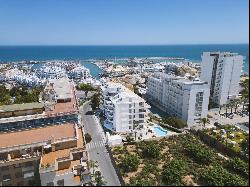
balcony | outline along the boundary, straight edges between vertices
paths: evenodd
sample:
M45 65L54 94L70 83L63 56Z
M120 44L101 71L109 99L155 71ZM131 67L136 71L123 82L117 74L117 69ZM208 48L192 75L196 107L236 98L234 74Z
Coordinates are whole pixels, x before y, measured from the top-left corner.
M55 171L55 166L53 163L52 165L48 165L46 166L40 165L39 172L40 173L45 173L53 171Z

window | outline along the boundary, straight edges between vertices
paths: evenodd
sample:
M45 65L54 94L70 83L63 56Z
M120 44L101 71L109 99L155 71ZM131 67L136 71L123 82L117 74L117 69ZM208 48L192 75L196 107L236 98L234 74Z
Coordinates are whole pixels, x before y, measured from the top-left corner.
M58 180L57 183L58 186L64 186L64 179L60 180Z
M2 166L2 171L6 171L10 169L9 168L8 166L4 166L3 168Z
M23 176L21 172L17 172L19 173L15 173L15 177L18 178L22 177Z
M143 104L145 103L141 102L140 101L139 106L143 107L145 105Z
M2 179L3 181L8 180L12 179L11 178L10 174L6 175L3 175Z
M34 186L35 183L34 180L29 180L29 182L28 182L30 186Z
M139 114L139 118L144 118L144 114Z
M27 167L33 166L33 162L26 162L25 165Z
M53 182L49 182L48 184L47 182L47 186L54 186L54 183Z
M24 186L24 181L21 181L17 183L17 186Z
M21 166L21 164L19 163L13 164L13 167L16 168L20 168Z
M132 126L129 126L129 129L132 129Z

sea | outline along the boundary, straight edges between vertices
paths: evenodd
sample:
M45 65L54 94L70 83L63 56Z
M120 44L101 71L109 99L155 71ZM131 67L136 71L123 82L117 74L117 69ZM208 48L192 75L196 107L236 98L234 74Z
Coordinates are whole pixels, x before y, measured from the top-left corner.
M92 59L114 59L129 58L138 57L136 58L145 57L169 57L184 58L192 61L196 63L201 63L201 56L202 52L209 51L226 51L239 53L245 57L243 70L245 74L249 74L249 44L204 44L202 45L154 45L112 46L0 46L0 63L28 60L83 60L83 65L90 69L92 76L97 78L101 70L95 65L89 62Z

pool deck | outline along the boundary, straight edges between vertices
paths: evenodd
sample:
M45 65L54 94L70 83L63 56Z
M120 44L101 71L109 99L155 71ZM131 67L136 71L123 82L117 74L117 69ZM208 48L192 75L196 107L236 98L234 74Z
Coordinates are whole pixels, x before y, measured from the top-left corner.
M164 130L168 132L167 133L165 136L170 136L178 133L171 131L167 129L162 128L161 126L153 123L153 124L152 126L148 125L148 129L152 131L154 133L149 133L143 138L146 139L150 139L154 137L152 136L159 137L165 137L163 136L162 136L156 133L155 131L155 127L159 127L159 128Z

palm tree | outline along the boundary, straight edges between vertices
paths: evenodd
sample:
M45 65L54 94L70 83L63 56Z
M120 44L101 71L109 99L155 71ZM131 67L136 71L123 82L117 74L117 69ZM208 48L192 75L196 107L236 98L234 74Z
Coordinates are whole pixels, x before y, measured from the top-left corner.
M234 101L234 105L235 113L237 112L238 107L240 103L240 100L239 99L235 99Z
M98 166L97 163L97 161L92 160L88 160L90 161L87 161L87 164L90 169L93 169L92 174L92 176L94 176L95 170Z
M106 184L106 182L103 177L100 171L96 171L94 174L94 180L96 184L96 186L101 186L105 184Z
M136 140L136 136L139 124L139 122L138 121L134 121L133 124L133 129L135 136L135 142Z
M210 123L210 120L207 118L201 118L200 121L203 125L204 129L206 124L206 123Z
M245 110L245 106L248 102L249 104L249 98L244 96L244 97L241 98L241 102L243 103L243 112Z
M224 105L226 109L226 117L228 117L228 106L230 105L226 104Z
M219 114L221 114L221 110L223 106L224 105L220 105L219 108Z
M234 113L232 112L234 105L234 100L232 100L232 102L231 100L229 104L228 104L230 108L231 111L230 114Z

